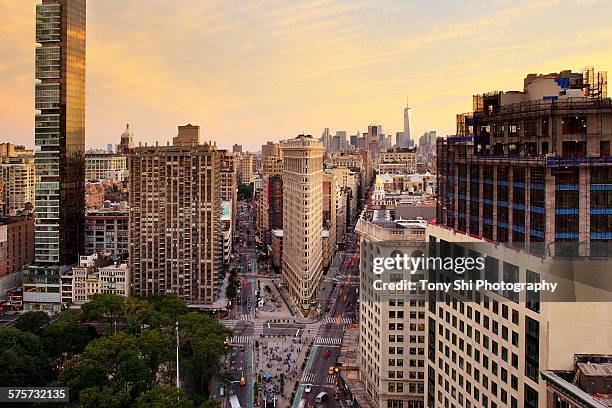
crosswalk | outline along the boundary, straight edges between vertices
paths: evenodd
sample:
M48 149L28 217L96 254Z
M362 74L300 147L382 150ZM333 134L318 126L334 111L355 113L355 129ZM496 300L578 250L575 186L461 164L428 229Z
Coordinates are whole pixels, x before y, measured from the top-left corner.
M314 344L315 346L320 345L336 346L340 346L342 340L341 338L321 337L317 337Z
M250 314L244 314L240 316L240 320L247 322L253 322L253 316Z
M252 344L254 339L250 336L234 336L230 338L230 343L233 344L239 344L243 345L248 344Z
M324 324L325 323L340 324L350 324L352 323L350 318L345 318L347 317L341 318L340 318L328 316L323 319Z
M308 372L302 375L301 382L305 384L312 384L314 385L322 383L333 384L335 381L334 376L325 374Z
M238 324L239 320L235 319L227 319L225 320L221 320L220 322L226 327L230 329L233 329Z
M254 327L254 332L256 337L260 337L263 333L263 322L257 321L259 322L255 322Z

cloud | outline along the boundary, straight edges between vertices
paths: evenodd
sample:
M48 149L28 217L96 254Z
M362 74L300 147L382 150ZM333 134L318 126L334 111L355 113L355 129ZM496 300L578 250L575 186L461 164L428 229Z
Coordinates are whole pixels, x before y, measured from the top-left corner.
M229 146L239 139L251 150L267 140L290 137L303 131L318 135L323 127L348 130L365 129L370 122L382 123L390 134L402 128L402 111L406 95L410 95L416 134L435 128L442 134L454 131L455 114L470 109L472 94L493 89L520 89L524 74L595 65L602 70L612 65L608 44L612 34L607 18L612 12L612 4L602 1L510 0L451 2L386 0L377 2L340 0L293 1L269 0L246 1L150 0L144 8L140 0L125 0L120 2L88 1L87 145L97 147L118 139L126 120L132 124L137 140L152 142L170 140L180 123L200 123L204 137L216 139L219 145ZM17 143L33 144L33 94L34 16L35 0L0 0L3 18L0 28L0 51L5 57L0 63L0 115L6 135Z

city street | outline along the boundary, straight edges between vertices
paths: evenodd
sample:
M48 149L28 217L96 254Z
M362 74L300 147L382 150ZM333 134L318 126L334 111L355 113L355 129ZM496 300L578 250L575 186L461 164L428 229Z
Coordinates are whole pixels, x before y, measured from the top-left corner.
M356 245L354 234L348 234L346 250L337 252L319 290L319 307L322 313L318 318L306 320L295 317L280 292L281 282L279 275L267 275L268 265L259 261L255 241L255 232L252 207L250 203L240 201L234 243L234 257L229 267L238 271L239 288L236 301L228 317L221 322L232 330L230 368L235 380L229 392L237 395L241 407L268 406L285 407L292 406L297 407L302 399L305 407L316 406L315 400L318 393L327 392L329 397L325 403L317 405L328 407L341 407L340 402L336 400L335 367L346 326L357 322L356 311L358 292L357 265L353 258ZM293 392L295 397L290 401Z

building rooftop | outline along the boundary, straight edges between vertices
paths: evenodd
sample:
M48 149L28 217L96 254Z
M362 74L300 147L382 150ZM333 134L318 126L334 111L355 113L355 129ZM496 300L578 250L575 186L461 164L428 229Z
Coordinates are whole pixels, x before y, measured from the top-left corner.
M556 389L562 394L580 402L581 406L597 408L612 408L612 355L575 355L575 371L548 370L541 373L543 379L547 381L549 387Z

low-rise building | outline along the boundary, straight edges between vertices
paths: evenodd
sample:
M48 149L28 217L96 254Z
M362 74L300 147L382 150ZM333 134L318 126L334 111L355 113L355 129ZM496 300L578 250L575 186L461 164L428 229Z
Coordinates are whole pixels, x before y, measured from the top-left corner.
M27 215L0 217L0 279L7 275L21 271L24 266L34 261L34 217L31 213Z
M415 173L417 169L417 156L416 149L396 149L379 153L379 155L376 170L377 174L393 173L396 174L408 174Z
M114 262L109 254L96 254L80 257L79 265L74 267L61 275L61 296L64 307L79 307L90 300L94 294L110 293L126 297L130 295L130 279L127 264L125 263Z
M575 365L573 370L565 371L553 370L541 372L541 378L546 381L547 394L545 407L550 408L612 408L612 355L574 355Z

